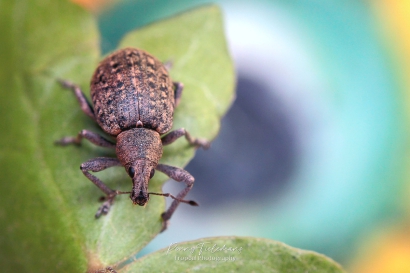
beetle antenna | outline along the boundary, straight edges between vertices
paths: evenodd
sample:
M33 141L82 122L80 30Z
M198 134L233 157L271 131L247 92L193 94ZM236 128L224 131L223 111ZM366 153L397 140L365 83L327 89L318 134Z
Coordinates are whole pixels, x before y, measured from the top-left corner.
M158 193L150 192L147 194L151 195L149 194L155 195L167 197L171 197L172 199L177 200L183 203L186 203L192 206L198 206L200 205L196 202L192 200L186 200L180 199L176 197L169 193Z
M115 191L116 195L125 194L129 194L133 192L130 191L125 191L127 192L121 191Z

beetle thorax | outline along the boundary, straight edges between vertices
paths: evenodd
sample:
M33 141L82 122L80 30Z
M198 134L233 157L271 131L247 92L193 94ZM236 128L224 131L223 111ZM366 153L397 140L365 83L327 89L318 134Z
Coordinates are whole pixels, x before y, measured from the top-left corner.
M134 128L121 132L117 137L116 152L118 158L124 167L130 166L134 164L138 160L148 160L156 165L159 161L162 156L162 144L159 133L153 130L148 129L144 128Z

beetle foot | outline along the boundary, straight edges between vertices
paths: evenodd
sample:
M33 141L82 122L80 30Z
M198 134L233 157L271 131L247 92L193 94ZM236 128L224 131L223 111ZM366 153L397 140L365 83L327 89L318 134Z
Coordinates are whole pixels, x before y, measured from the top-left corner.
M173 61L171 60L167 60L167 61L163 63L163 64L167 70L168 71L170 71L173 65Z
M201 147L202 148L205 150L209 149L211 144L205 139L197 138L193 138L185 129L181 129L184 131L185 137L190 144L197 148Z
M194 146L198 148L199 148L199 147L204 149L205 150L209 149L211 145L211 143L204 139L195 139L192 144Z
M81 146L81 141L77 141L79 140L75 137L63 137L63 138L54 142L55 145L63 146L67 146L73 144L77 146Z
M169 222L168 220L164 219L165 212L163 213L162 213L161 217L163 221L162 222L162 228L160 232L161 232L161 233L167 229Z
M114 198L116 196L108 197L108 196L100 199L106 200L99 208L96 213L95 216L96 220L97 219L102 215L107 215L110 209L113 204Z
M111 267L106 267L105 269L101 269L97 271L93 272L96 273L117 273L117 271L116 271Z
M65 88L71 88L75 87L75 83L74 85L72 82L65 80L61 79L57 79L57 80L61 85L62 86Z

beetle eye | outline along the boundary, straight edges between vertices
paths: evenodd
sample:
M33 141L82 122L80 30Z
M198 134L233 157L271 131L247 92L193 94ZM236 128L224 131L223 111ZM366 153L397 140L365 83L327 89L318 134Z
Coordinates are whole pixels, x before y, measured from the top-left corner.
M150 179L153 177L155 173L155 169L152 169L150 173Z
M131 167L128 169L128 173L131 178L133 178L135 175L135 171L133 167Z

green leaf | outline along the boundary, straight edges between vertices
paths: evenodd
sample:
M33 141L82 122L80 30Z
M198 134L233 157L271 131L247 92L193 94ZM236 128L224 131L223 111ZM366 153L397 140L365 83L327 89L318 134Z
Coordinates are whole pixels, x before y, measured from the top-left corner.
M127 196L118 196L109 214L97 220L93 216L100 204L96 201L103 193L85 178L78 167L83 162L98 156L114 156L113 152L85 143L80 147L57 147L52 143L64 136L77 134L82 128L99 132L97 126L82 113L72 93L58 86L56 78L67 79L80 85L88 97L89 91L89 80L99 60L98 35L94 17L65 0L21 0L17 1L0 1L0 87L0 125L2 129L0 159L2 178L0 185L0 263L3 272L83 272L118 263L138 252L161 230L161 214L165 208L164 197L153 197L145 208L133 206ZM174 79L186 83L181 104L175 115L174 126L187 128L193 136L211 139L215 137L219 128L219 119L227 109L233 97L234 78L233 67L226 49L220 12L216 7L207 7L150 26L132 34L125 39L121 46L142 47L165 61L171 60L175 63L171 72ZM195 151L182 138L166 149L162 162L176 166L183 166L190 160ZM131 183L123 168L113 168L97 174L110 187L121 190L130 190ZM150 191L159 191L166 177L157 173L150 184Z
M0 184L0 263L2 272L74 272L85 271L87 267L86 249L84 243L86 235L79 224L80 220L78 216L82 209L81 205L89 196L89 190L81 186L87 184L78 173L78 165L87 154L55 148L53 141L61 136L62 132L67 132L67 126L75 124L72 133L78 131L84 123L84 117L79 114L78 107L68 94L62 91L56 83L55 78L64 76L85 83L90 77L99 55L97 28L93 17L77 6L63 0L35 1L26 1L0 1L0 45L0 121L1 127L0 142L2 146L0 153L0 161L2 180Z
M266 239L262 239L247 237L216 237L214 238L206 238L193 241L174 244L139 259L121 269L118 273L149 272L241 272L270 272L303 273L307 272L324 273L340 273L345 271L336 263L323 255L290 247L285 244Z

